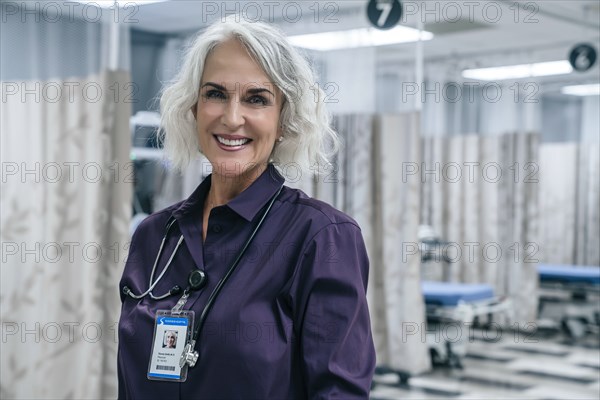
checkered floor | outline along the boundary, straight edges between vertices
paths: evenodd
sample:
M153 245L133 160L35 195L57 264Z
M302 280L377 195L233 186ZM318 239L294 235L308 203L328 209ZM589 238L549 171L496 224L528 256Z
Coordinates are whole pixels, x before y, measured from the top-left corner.
M479 400L490 399L562 399L566 400L583 399L600 399L600 335L590 334L574 343L568 340L561 332L541 333L526 340L523 335L516 341L514 335L506 335L495 343L484 340L485 331L475 331L468 346L467 356L462 359L463 369L436 367L430 372L409 378L408 384L401 384L397 375L393 373L380 373L375 376L375 384L371 394L371 400L396 399L475 399Z

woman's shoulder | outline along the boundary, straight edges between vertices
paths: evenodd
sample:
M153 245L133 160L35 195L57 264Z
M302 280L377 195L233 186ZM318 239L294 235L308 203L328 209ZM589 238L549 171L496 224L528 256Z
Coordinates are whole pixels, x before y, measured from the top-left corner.
M360 228L358 224L353 218L324 201L319 200L311 197L301 190L292 188L285 186L284 195L281 200L290 210L289 212L293 214L296 218L300 218L313 225L314 229L321 229L330 225L341 225L346 224L350 227Z

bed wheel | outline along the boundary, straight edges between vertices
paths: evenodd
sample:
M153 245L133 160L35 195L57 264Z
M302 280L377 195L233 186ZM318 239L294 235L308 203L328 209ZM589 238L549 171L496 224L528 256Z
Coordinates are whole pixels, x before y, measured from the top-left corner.
M585 322L580 319L566 318L562 322L563 328L569 336L570 338L574 339L578 339L582 338L585 334L586 330Z

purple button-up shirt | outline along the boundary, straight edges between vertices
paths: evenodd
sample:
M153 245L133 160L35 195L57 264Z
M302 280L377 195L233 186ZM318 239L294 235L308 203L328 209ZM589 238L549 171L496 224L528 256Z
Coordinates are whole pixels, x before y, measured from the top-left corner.
M275 399L368 398L375 365L375 355L366 298L368 259L359 227L350 217L322 202L308 197L301 191L284 187L248 250L218 296L207 318L196 345L199 356L196 366L189 369L187 379L184 383L147 380L156 310L171 310L181 295L173 296L157 301L146 296L139 301L122 294L122 310L119 326L118 374L120 399ZM213 209L210 214L206 239L202 240L203 204L211 184L211 177L206 178L188 199L151 215L143 221L135 232L120 286L128 286L136 295L148 290L149 277L167 223L171 217L175 219L158 264L155 278L163 269L181 235L185 238L167 272L152 292L156 295L164 294L176 284L185 289L189 272L197 267L206 273L209 282L202 290L193 292L184 308L194 310L198 319L211 293L230 266L255 226L271 198L285 181L271 164L252 185L227 204Z

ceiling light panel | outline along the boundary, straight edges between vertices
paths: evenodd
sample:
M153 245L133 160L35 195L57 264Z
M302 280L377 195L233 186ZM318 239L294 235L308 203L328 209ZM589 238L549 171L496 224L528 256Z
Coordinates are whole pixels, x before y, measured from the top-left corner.
M429 32L402 26L397 26L388 30L380 30L373 28L365 28L340 31L290 36L289 40L296 46L309 49L322 51L333 50L348 48L369 47L415 42L420 38L424 41L433 39L433 34Z

